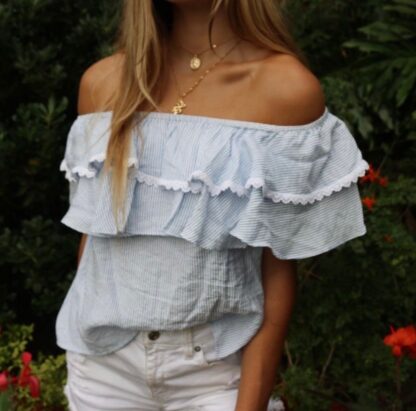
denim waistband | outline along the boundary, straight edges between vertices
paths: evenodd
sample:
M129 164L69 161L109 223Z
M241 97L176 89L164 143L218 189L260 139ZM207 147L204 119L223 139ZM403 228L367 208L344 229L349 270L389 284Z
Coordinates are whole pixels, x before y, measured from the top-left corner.
M208 360L215 357L215 339L210 323L206 323L179 330L146 330L139 331L135 339L146 346L156 345L163 346L186 346L187 356L191 357L195 348L199 346L203 346Z

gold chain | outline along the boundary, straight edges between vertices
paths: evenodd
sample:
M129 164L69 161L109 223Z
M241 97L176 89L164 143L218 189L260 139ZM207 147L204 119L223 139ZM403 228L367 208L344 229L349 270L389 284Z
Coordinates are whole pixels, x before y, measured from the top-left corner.
M210 72L232 52L241 41L240 38L226 53L226 54L219 58L219 60L205 70L205 72L201 75L199 77L194 83L186 92L180 93L180 91L175 71L172 64L172 70L177 89L179 94L179 98L177 102L171 110L173 114L181 114L186 107L187 106L183 100L183 99L197 87L206 76Z
M187 52L189 54L193 56L200 56L207 52L207 51L211 50L211 47L209 47L199 52L194 52L189 50L180 44L173 43L173 46L177 48L180 48ZM212 48L215 49L218 47L227 43L234 39L236 37L233 37L221 43L214 43L212 44Z
M173 44L174 47L181 48L192 56L189 62L189 66L193 71L197 70L201 67L202 63L201 56L208 51L212 49L210 47L200 52L193 52L189 50L180 44L178 45ZM235 38L234 36L233 38L229 39L228 40L218 44L212 44L212 48L214 49L218 48L218 47L227 43Z

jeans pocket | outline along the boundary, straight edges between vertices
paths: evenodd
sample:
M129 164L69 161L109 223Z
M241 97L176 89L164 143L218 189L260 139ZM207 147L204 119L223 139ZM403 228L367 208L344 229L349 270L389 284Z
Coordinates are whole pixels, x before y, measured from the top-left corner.
M213 360L207 360L205 351L202 347L200 351L204 367L214 368L216 373L220 374L224 380L224 384L226 384L227 388L234 388L239 386L241 374L242 348L232 353L225 357L219 359Z
M200 351L201 355L201 359L204 365L211 366L215 365L216 364L226 364L230 365L239 366L241 365L242 354L242 350L240 349L235 352L232 353L227 356L220 359L217 359L213 360L207 359L207 355L206 350L202 346Z

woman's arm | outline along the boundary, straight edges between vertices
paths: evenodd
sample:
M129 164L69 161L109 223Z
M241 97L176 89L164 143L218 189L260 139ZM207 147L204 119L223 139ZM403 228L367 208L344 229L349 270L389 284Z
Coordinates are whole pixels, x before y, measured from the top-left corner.
M236 411L266 411L269 400L274 386L276 374L283 350L286 335L296 295L296 260L281 260L275 257L269 248L265 248L263 255L262 276L265 299L264 306L264 320L259 330L256 334L243 349L241 377ZM259 104L257 109L264 111L269 119L277 124L296 125L305 124L314 120L321 116L325 108L325 95L318 78L295 58L290 56L279 55L264 66L255 88L264 97L258 101L268 102L267 106Z
M243 349L241 376L238 399L235 411L266 411L267 407L275 382L275 378L283 350L286 335L296 295L296 260L280 260L273 256L269 248L265 248L263 253L262 270L262 279L264 291L264 319L262 325L257 333Z
M78 114L81 115L107 109L109 108L105 106L114 92L119 80L120 67L123 57L119 54L115 54L101 59L89 67L82 75L79 86L77 109ZM84 250L87 234L82 234L79 246L77 260L78 266Z
M86 234L82 234L82 235L79 246L77 259L77 263L79 266L80 260L81 260L85 245L86 239L87 239L87 235Z

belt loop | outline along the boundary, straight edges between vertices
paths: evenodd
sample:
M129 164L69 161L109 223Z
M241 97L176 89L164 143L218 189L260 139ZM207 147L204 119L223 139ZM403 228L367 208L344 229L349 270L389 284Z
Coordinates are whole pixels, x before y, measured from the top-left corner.
M186 355L189 359L190 358L193 356L193 327L188 327L186 337L187 335L187 344Z

